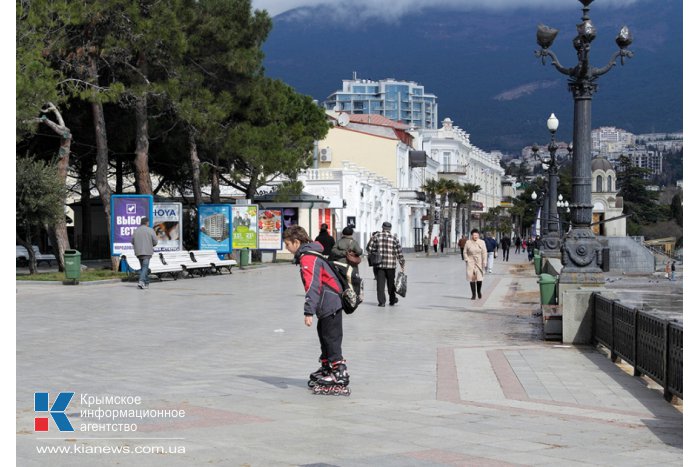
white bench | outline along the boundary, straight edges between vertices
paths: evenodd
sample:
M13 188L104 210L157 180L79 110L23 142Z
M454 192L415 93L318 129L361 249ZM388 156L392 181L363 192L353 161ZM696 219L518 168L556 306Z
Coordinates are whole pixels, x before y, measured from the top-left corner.
M166 251L160 253L160 257L164 265L173 266L177 265L180 266L183 272L187 272L188 276L192 276L196 273L202 276L211 271L212 267L210 264L194 262L191 257L188 251L183 251Z
M192 260L199 264L208 264L215 269L217 273L221 274L221 270L225 268L230 273L232 273L230 269L238 264L236 260L221 260L215 250L193 250L189 252L192 258Z
M172 266L164 265L158 256L154 254L149 263L149 274L155 275L161 281L163 275L168 275L175 280L182 274L183 270L179 265ZM122 255L121 258L125 260L127 265L127 272L130 277L140 271L141 267L140 262L133 252L129 252Z
M40 251L38 246L34 245L33 244L32 248L35 255L37 266L42 262L47 262L50 267L52 261L57 262L55 255L51 254L42 254ZM17 263L26 263L29 259L29 255L25 247L20 245L16 245L16 259Z

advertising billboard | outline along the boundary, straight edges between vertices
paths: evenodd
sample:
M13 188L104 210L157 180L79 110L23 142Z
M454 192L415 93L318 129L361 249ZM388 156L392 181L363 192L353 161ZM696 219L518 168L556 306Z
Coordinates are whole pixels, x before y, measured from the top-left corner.
M139 227L142 217L149 217L149 225L152 225L153 198L152 195L111 195L111 227L110 232L111 256L119 256L129 251L133 251L133 246L131 243L133 232Z
M232 232L231 215L231 205L198 205L199 249L206 250L214 250L218 253L231 253L231 236Z
M258 248L257 244L258 236L258 205L236 205L231 206L233 218L232 249L241 249L245 248L254 249Z
M153 227L158 239L158 243L154 250L155 252L170 251L178 251L182 250L182 203L154 203L153 214Z
M266 209L259 212L258 229L259 229L258 238L258 248L262 250L278 250L282 248L282 209Z

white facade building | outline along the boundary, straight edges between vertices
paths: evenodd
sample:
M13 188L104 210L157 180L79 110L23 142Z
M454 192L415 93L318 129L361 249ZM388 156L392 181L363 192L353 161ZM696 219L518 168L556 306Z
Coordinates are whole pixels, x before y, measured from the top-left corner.
M410 143L413 137L405 130L405 125L379 117L368 119L353 115L349 121L334 112L327 112L331 121L335 123L324 140L318 142L319 154L317 168L308 170L299 175L299 180L305 184L304 191L331 200L330 208L335 208L335 218L333 223L338 233L351 222L355 224L355 237L364 249L372 232L380 230L384 221L392 222L392 232L396 234L404 248L411 248L422 239L422 232L415 230L421 228L428 207L421 187L429 178L437 178L438 164L421 151L416 151ZM324 161L321 157L321 150L326 156Z
M472 215L485 213L491 208L500 206L503 197L502 188L502 179L505 174L504 170L500 165L500 158L498 154L489 153L471 144L468 133L453 124L451 119L447 118L442 121L442 127L434 130L426 129L420 130L415 133L417 137L414 146L420 147L435 161L439 164L438 173L439 178L452 179L459 183L470 183L479 185L482 189L473 197L473 201L482 205L481 211L476 210L472 211ZM456 240L455 235L455 223L453 218L450 239L452 243Z
M635 144L635 135L627 131L613 127L601 127L591 131L592 146L591 149L593 154L599 154L603 156L607 156L623 152L626 148Z

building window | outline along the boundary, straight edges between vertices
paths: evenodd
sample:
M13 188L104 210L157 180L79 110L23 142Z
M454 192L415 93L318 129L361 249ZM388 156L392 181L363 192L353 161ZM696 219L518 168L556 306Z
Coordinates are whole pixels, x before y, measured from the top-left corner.
M608 178L608 184L607 182L608 188L608 192L614 192L613 180L611 175L609 175Z
M601 175L598 175L596 178L596 192L602 192L603 190L603 179Z

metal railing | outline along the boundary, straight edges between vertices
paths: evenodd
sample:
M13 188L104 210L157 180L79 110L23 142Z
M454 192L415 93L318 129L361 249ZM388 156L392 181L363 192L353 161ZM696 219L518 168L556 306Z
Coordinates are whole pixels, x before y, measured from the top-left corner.
M629 363L634 369L634 376L645 374L663 387L665 400L670 401L674 395L683 399L683 324L674 320L670 320L641 311L635 308L624 306L617 301L605 298L596 293L594 297L593 336L594 341L603 345L609 349L612 361L616 361L620 358Z
M467 166L458 164L442 164L438 170L438 173L451 174L467 174Z

